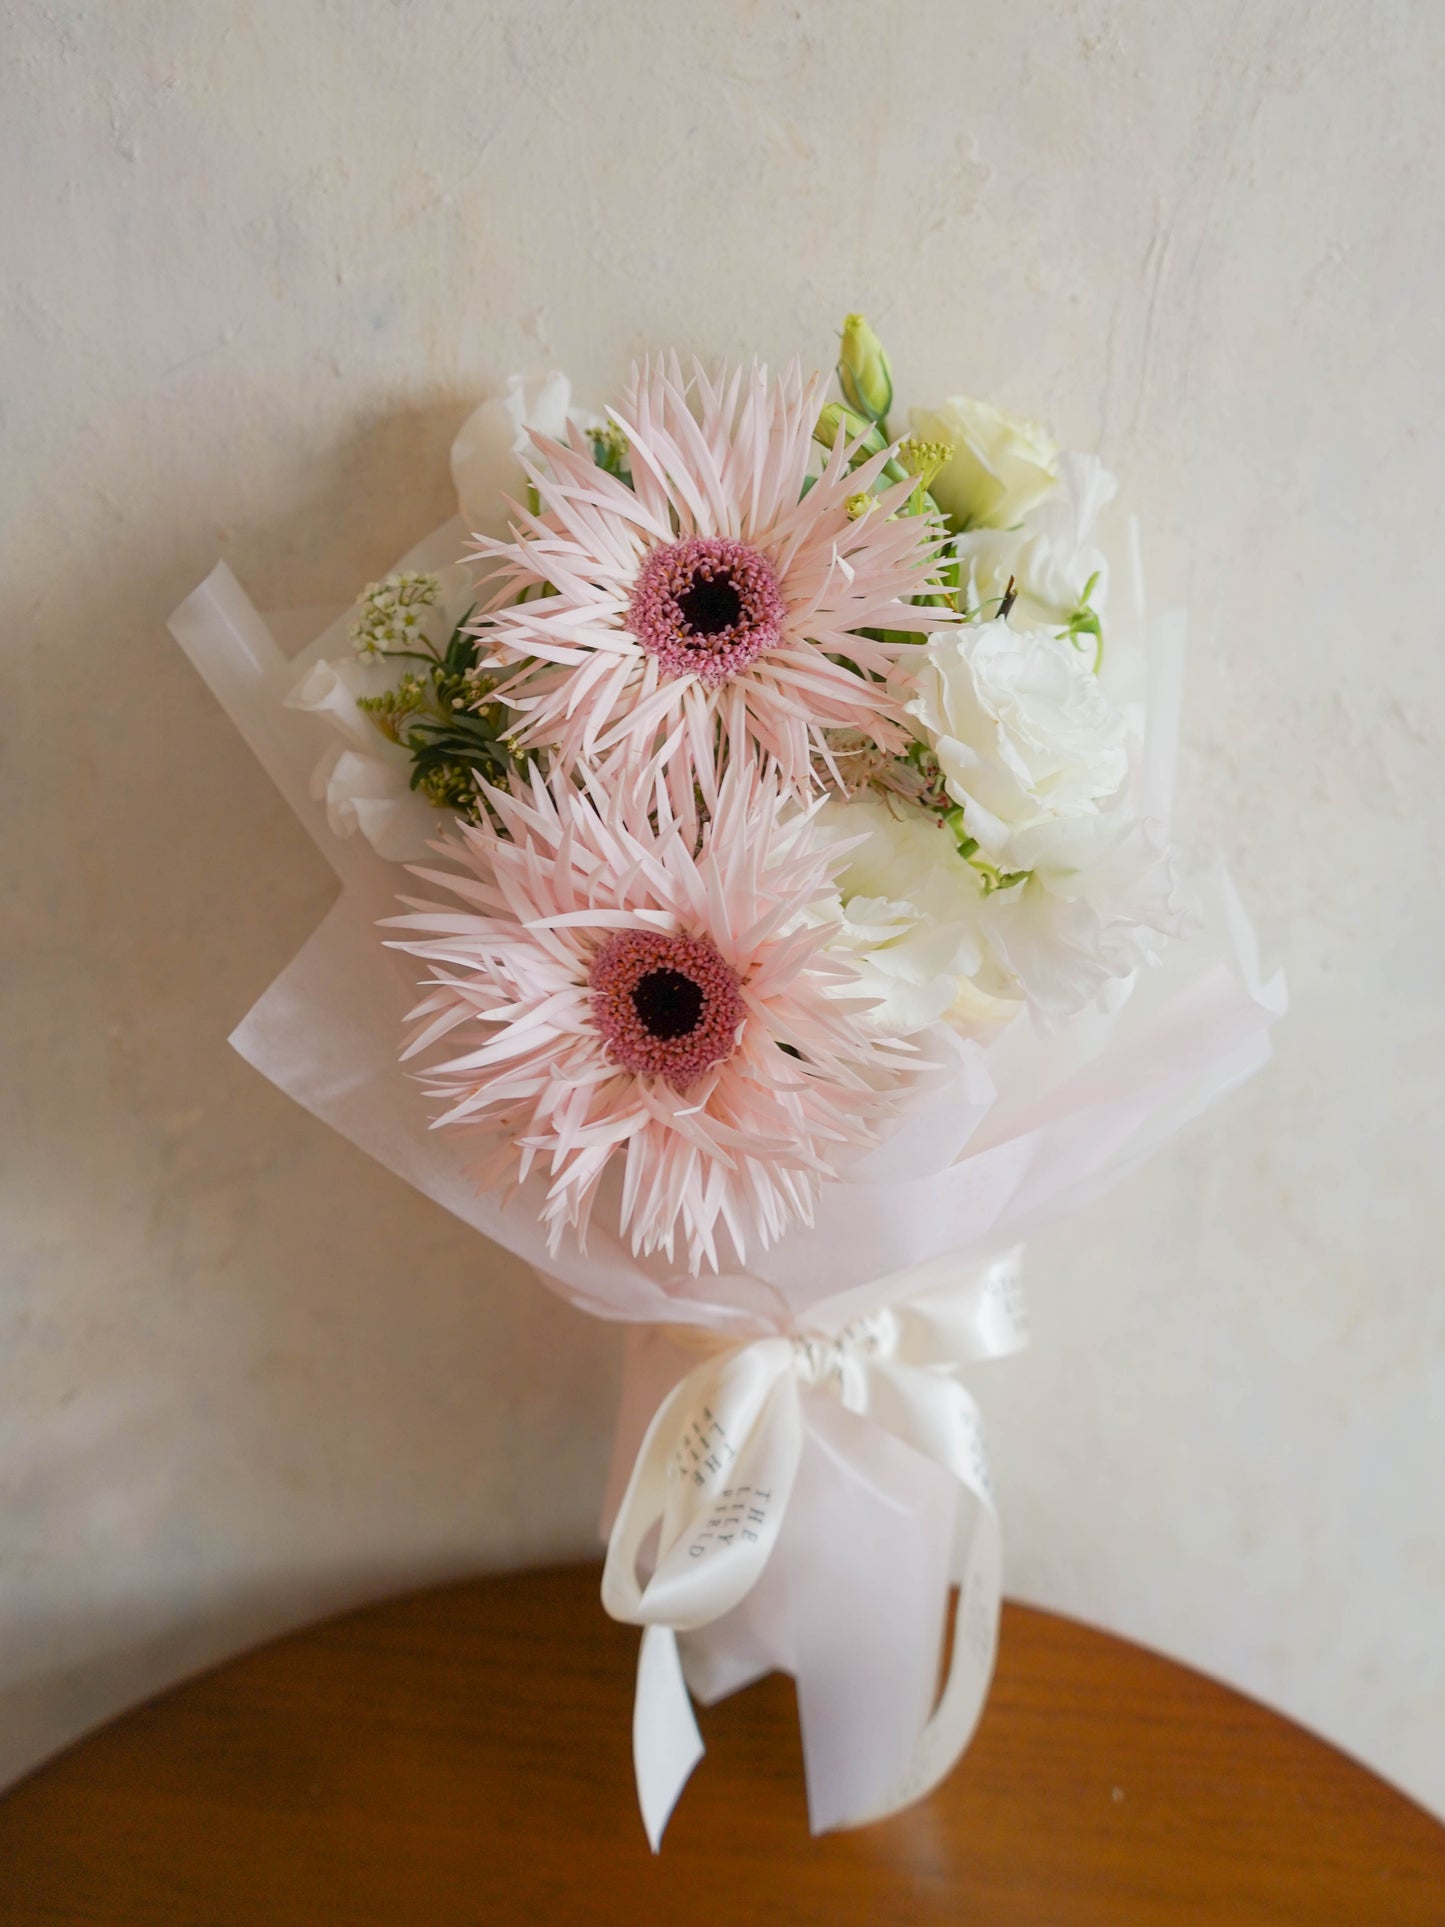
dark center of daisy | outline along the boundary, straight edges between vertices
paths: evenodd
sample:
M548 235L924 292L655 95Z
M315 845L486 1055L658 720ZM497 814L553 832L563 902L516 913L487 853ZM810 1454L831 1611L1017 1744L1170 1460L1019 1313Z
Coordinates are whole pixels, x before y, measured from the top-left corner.
M599 947L588 974L591 1018L613 1065L638 1077L663 1079L677 1092L689 1091L737 1050L748 1015L742 979L710 939L685 933L626 927L613 931Z
M628 604L626 624L645 652L655 658L663 674L700 680L707 688L718 688L780 644L788 614L774 566L761 551L734 537L689 535L651 549L640 567Z
M705 993L691 978L674 969L663 968L649 972L640 978L631 991L631 1000L639 1022L656 1039L669 1040L686 1036L695 1029L702 1014Z
M676 595L678 611L694 635L703 638L716 636L736 626L743 612L743 602L730 571L724 569L710 576L700 572L693 577L691 585Z

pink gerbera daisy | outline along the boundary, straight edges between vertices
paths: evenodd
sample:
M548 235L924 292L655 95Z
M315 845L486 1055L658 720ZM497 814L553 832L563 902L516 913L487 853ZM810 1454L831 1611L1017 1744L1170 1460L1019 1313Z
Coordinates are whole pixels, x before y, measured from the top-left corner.
M679 1232L691 1270L718 1264L717 1229L726 1227L737 1261L797 1220L810 1221L816 1188L857 1148L873 1142L918 1065L905 1046L869 1035L852 965L827 953L825 929L802 926L805 909L827 892L841 852L818 844L798 811L784 819L777 775L742 763L723 776L714 812L701 830L635 783L608 792L585 770L582 789L557 774L487 796L500 826L458 824L457 870L418 869L460 905L412 900L401 947L434 966L405 1047L408 1058L447 1040L450 1053L426 1072L429 1089L449 1102L437 1125L472 1129L485 1144L476 1176L483 1187L519 1183L539 1167L549 1183L542 1215L554 1251L569 1227L581 1243L606 1170L618 1164L620 1229L639 1253L672 1252Z
M849 729L892 751L909 741L887 672L909 642L862 634L866 629L927 633L945 618L909 599L932 588L938 533L926 517L897 514L914 485L906 481L882 492L865 515L850 515L849 502L869 491L888 457L885 451L850 471L841 439L810 488L817 383L804 384L796 367L772 385L758 365L685 381L675 360L639 371L611 418L627 440L632 488L599 466L583 433L570 427L567 445L534 436L548 468L528 468L540 512L517 511L510 542L478 538L477 554L501 572L490 610L478 628L497 666L518 668L501 693L522 716L521 745L545 748L563 770L621 748L634 763L656 755L670 765L678 794L692 776L710 795L719 761L752 747L775 762L790 789L810 787L809 751L826 750L825 729Z

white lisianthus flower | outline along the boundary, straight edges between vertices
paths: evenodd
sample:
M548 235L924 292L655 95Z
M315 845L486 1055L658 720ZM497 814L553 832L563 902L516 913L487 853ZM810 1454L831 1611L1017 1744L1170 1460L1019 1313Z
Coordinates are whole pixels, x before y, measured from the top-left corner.
M1125 721L1092 672L1089 657L1069 642L1045 633L1015 631L1005 620L960 626L935 634L921 652L909 709L936 755L949 795L964 809L966 828L987 860L1004 872L1027 868L1015 843L1020 835L1040 823L1093 812L1124 785L1130 773Z
M509 531L508 500L524 501L527 481L520 459L524 455L541 462L531 438L534 431L554 440L564 440L569 416L583 426L594 425L596 418L572 409L570 381L564 374L555 371L541 378L510 377L503 393L482 403L466 420L453 442L450 464L460 509L469 533L505 540Z
M959 854L953 835L939 819L915 807L863 792L850 801L828 800L814 818L821 836L847 841L862 838L850 852L838 878L838 897L832 905L815 907L814 916L835 925L830 947L847 953L860 970L860 987L879 1000L867 1019L870 1026L894 1035L913 1035L945 1017L967 1031L992 1026L1019 1013L1017 999L990 995L981 983L987 965L982 880Z
M1018 838L1015 847L1024 880L986 896L981 915L993 983L1015 986L1044 1026L1070 1017L1096 1001L1114 1007L1128 995L1138 969L1157 960L1164 939L1185 933L1192 920L1192 900L1177 875L1172 854L1159 836L1121 801L1104 811L1039 823Z
M1067 624L1084 603L1089 584L1088 606L1102 616L1108 603L1108 561L1090 539L1098 516L1115 494L1115 479L1095 456L1068 453L1059 459L1059 484L1011 529L977 528L958 535L954 547L960 566L960 607L973 610L997 610L1012 580L1017 598L1012 616L1017 628L1059 629Z
M985 402L954 396L934 408L914 408L909 415L913 435L921 441L946 443L953 451L931 485L931 495L956 528L1012 528L1056 485L1059 450L1041 426L1006 415Z
M1188 928L1190 900L1178 881L1171 855L1152 830L1123 807L1038 824L1021 840L1020 853L1033 865L1018 881L1001 890L987 887L984 876L962 856L947 826L914 807L862 794L848 803L829 801L817 816L822 833L867 839L851 851L838 879L837 902L812 914L834 926L830 947L846 953L860 971L860 987L878 1000L867 1022L891 1035L913 1035L941 1019L974 1036L1006 1023L1026 1005L1045 1028L1095 1003L1113 1007L1128 996L1138 969L1156 960L1164 939Z
M1037 1019L1047 1024L1073 1014L1095 1000L1116 1001L1128 993L1134 974L1187 920L1188 907L1167 849L1133 805L1130 744L1124 716L1099 685L1089 653L1052 634L1014 630L1006 621L963 625L937 635L921 650L909 712L935 755L947 792L959 806L972 848L967 858L948 852L980 879L973 927L982 955L973 982L989 996L1026 998Z

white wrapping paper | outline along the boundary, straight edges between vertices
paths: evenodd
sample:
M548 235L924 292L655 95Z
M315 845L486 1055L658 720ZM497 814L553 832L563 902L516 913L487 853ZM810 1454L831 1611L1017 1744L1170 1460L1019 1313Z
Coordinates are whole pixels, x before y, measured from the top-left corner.
M396 1056L417 966L382 947L375 923L392 912L402 876L361 838L337 839L310 782L323 743L313 719L284 705L305 666L347 649L345 616L292 659L221 564L172 616L175 636L337 872L342 891L326 920L231 1036L241 1055L306 1108L471 1226L529 1261L549 1285L586 1310L633 1325L609 1511L616 1519L606 1592L610 1610L644 1627L635 1736L640 1798L653 1846L701 1748L686 1689L708 1702L777 1667L797 1680L812 1824L817 1831L892 1812L936 1783L968 1740L987 1691L1001 1588L1001 1554L976 1417L961 1370L1025 1341L1011 1254L1036 1228L1086 1204L1269 1057L1268 1028L1285 1007L1282 980L1262 981L1250 928L1225 876L1206 880L1204 934L1172 949L1118 1013L1086 1017L1048 1040L1016 1021L991 1045L951 1042L925 1099L890 1139L822 1193L815 1223L727 1274L692 1278L630 1253L598 1204L588 1250L547 1254L532 1186L508 1202L473 1191L453 1141L430 1130L423 1096ZM1149 659L1151 712L1171 722L1146 737L1144 778L1153 814L1167 817L1184 631L1177 617L1157 626ZM783 1486L756 1538L730 1546L726 1559L668 1560L709 1519ZM722 1413L741 1464L689 1487L679 1451ZM436 570L453 562L464 537L453 521L396 566ZM962 1590L951 1678L933 1706L949 1587Z

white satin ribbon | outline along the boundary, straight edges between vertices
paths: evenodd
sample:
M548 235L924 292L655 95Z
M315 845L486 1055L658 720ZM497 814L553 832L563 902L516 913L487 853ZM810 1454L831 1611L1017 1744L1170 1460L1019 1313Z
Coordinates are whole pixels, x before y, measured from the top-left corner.
M802 1453L805 1399L825 1392L946 1470L957 1484L954 1542L948 1572L960 1596L948 1671L935 1706L915 1735L906 1767L879 1802L847 1823L882 1818L924 1795L944 1777L965 1749L982 1710L993 1668L1002 1585L1001 1542L977 1408L957 1376L960 1365L1018 1350L1027 1340L1015 1249L956 1285L863 1316L835 1332L772 1333L724 1347L712 1346L665 1398L648 1427L611 1533L602 1584L602 1603L613 1618L643 1627L634 1717L634 1756L642 1819L655 1852L681 1789L704 1751L680 1662L676 1638L712 1625L742 1603L757 1584L779 1540ZM652 1547L650 1576L640 1580L637 1562ZM869 1548L859 1545L860 1574L865 1574Z

